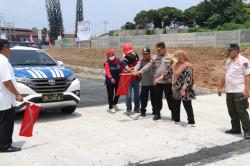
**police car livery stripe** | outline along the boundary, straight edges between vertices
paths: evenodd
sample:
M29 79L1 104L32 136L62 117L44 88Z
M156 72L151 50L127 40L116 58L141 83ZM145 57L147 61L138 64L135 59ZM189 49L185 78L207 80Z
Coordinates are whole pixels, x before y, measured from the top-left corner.
M27 70L28 73L31 74L32 77L35 78L48 78L45 74L45 73L39 70L33 70L35 69L31 70Z
M54 70L50 69L50 71L52 74L53 78L57 77L56 76L56 74Z
M29 70L26 71L30 74L32 74L30 75L34 78L38 78L38 77L33 71Z
M41 67L22 67L24 68L19 67L18 68L14 68L15 72L15 74L20 75L24 75L25 77L37 79L57 78L61 78L68 77L70 74L71 73L67 70L63 68L55 67L45 67L47 68Z
M64 75L62 71L60 70L57 71L59 72L61 77L64 77Z
M43 78L43 77L38 71L34 70L32 70L38 77L39 78Z
M55 69L54 70L56 74L56 77L61 77L59 71Z
M44 73L40 70L34 70L41 74L43 78L49 78L44 74L46 73Z

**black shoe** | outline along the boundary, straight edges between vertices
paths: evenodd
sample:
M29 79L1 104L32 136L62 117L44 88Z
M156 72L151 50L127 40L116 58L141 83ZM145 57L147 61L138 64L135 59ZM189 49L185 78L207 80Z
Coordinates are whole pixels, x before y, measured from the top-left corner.
M245 140L246 139L250 139L250 132L245 132L244 135Z
M162 119L161 118L161 116L159 115L155 115L153 119L155 121Z
M146 117L146 113L141 113L141 117Z
M155 115L155 112L153 110L152 115Z
M8 153L12 152L16 152L21 151L21 148L16 147L12 146L11 145L8 149L0 150L0 152Z
M236 131L232 129L224 132L227 134L241 134L241 131Z

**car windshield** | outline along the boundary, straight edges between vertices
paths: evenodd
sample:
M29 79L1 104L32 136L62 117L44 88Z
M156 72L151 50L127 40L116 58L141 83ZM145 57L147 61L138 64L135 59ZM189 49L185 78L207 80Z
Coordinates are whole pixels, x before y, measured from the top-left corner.
M40 50L11 50L11 54L9 60L12 66L27 65L57 65L55 61L49 56L44 52Z

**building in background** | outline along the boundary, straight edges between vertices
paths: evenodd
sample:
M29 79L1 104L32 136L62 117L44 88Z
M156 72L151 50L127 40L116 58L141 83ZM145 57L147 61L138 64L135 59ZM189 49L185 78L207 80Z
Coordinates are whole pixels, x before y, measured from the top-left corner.
M32 33L33 38L35 42L38 42L38 36L39 32L38 28L26 29L28 28L14 28L4 27L0 27L0 39L2 35L2 39L3 37L3 36L10 41L19 41L23 42L30 41L30 36ZM42 36L42 39L41 44L47 44L46 39L47 33L45 33L43 32L41 36ZM67 38L74 38L74 34L64 34L64 37Z
M5 27L1 27L0 29L0 33L5 35L1 35L7 37L5 38L11 41L21 41L26 42L24 41L29 41L29 37L32 32L32 30L23 28L13 28ZM35 33L33 37L35 38Z

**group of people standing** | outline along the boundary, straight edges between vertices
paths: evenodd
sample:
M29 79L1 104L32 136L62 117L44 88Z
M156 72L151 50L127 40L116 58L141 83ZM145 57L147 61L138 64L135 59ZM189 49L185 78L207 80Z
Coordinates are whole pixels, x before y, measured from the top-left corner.
M189 126L193 127L195 123L192 102L195 97L195 93L193 89L194 79L193 68L185 51L179 50L171 54L168 53L164 42L160 42L156 44L156 55L151 55L151 50L145 47L142 51L143 58L139 59L138 53L135 53L131 44L125 44L123 47L124 54L121 59L117 58L113 50L107 51L107 60L104 64L106 71L106 78L105 83L107 88L109 107L109 111L115 112L120 110L117 104L119 99L116 93L118 89L120 77L121 73L129 73L132 77L129 85L128 94L126 97L126 113L129 115L133 113L132 111L139 113L140 111L142 117L146 116L148 100L150 95L152 108L152 112L154 116L153 120L161 120L162 100L164 92L171 115L172 121L177 123L180 122L180 107L182 102L187 113L188 121ZM218 88L218 95L221 96L225 85L226 100L232 128L224 132L228 134L241 134L243 128L245 139L250 139L250 119L247 110L249 107L248 97L249 99L250 73L250 61L245 57L240 54L240 47L236 44L230 44L228 51L228 57L223 78ZM0 38L0 70L0 98L0 152L14 152L22 150L12 145L12 137L14 125L14 113L16 101L23 102L23 98L16 88L16 82L13 69L8 59L10 55L10 43L6 40ZM134 110L132 106L132 91L134 94Z
M193 88L193 69L186 52L182 50L178 50L173 54L168 53L164 42L160 42L156 44L156 55L152 55L149 48L142 49L143 58L141 60L138 55L133 49L132 44L123 44L123 50L124 54L120 61L116 56L113 50L107 51L107 60L104 65L106 70L106 84L109 102L109 111L114 112L120 110L117 105L119 97L115 95L118 88L119 77L121 73L130 73L133 77L130 83L128 93L126 97L126 113L129 115L134 113L132 112L141 113L142 118L146 116L147 107L149 96L150 96L152 108L153 120L157 120L161 119L162 102L163 94L165 95L171 115L172 121L177 123L180 122L180 114L181 102L182 102L187 113L188 119L188 124L193 127L195 123L192 102L195 97L195 94ZM132 91L134 95L134 110L132 107Z
M188 119L188 125L194 128L195 122L192 104L192 99L195 99L195 93L193 88L194 82L194 77L192 64L190 62L186 51L182 50L178 50L171 54L168 52L164 42L160 42L156 44L156 55L151 55L151 52L149 48L144 48L142 51L143 58L139 60L139 56L133 50L132 45L126 43L123 47L124 54L121 60L116 57L114 51L110 50L107 54L108 59L105 63L106 73L106 83L109 99L109 108L111 112L120 111L117 105L119 97L115 95L117 91L119 79L121 73L130 73L133 77L133 78L129 86L128 94L126 97L127 114L132 114L132 90L134 94L134 107L133 111L138 113L140 112L142 117L146 117L146 111L149 95L151 100L152 110L154 116L152 120L157 120L161 119L162 102L163 92L168 103L168 107L171 112L171 120L176 123L180 122L180 113L181 103L183 103ZM225 71L221 82L218 88L218 95L221 96L224 85L225 87L227 107L231 121L232 128L224 132L227 134L241 134L241 128L244 130L244 139L250 139L250 120L248 112L249 104L248 100L249 96L250 76L250 61L245 57L240 54L240 47L236 44L230 44L228 48L228 59L225 67Z

